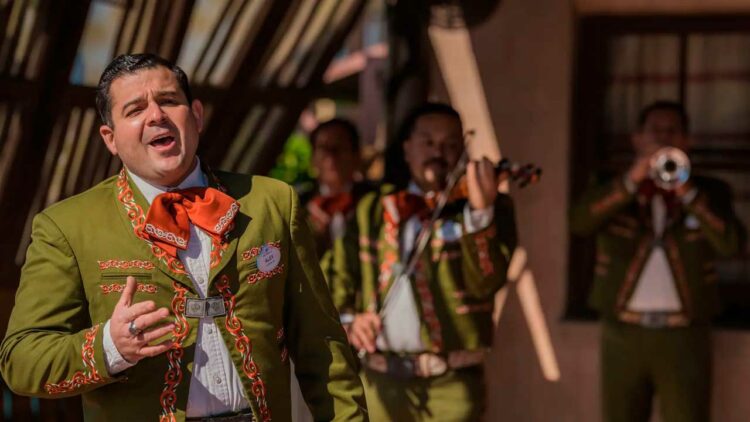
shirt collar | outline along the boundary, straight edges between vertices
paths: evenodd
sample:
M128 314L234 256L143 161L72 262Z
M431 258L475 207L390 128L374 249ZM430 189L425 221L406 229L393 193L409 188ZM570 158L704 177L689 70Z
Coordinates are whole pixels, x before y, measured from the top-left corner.
M167 187L150 183L128 170L127 169L128 175L150 205L156 197L160 194L170 191L195 187L203 187L207 186L207 183L205 175L201 169L199 157L196 157L196 165L189 175L176 187Z

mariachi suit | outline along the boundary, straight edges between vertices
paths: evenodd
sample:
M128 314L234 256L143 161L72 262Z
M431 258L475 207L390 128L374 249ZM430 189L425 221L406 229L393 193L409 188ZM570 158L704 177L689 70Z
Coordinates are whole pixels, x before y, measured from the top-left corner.
M52 206L35 217L31 240L7 334L0 349L0 370L10 388L20 394L49 398L82 394L86 420L184 420L187 403L198 320L184 316L186 299L198 297L182 263L143 237L147 203L124 171L81 194ZM315 419L366 419L363 394L355 370L356 365L339 324L313 251L313 242L300 213L296 194L287 185L264 178L221 173L210 178L210 186L226 192L238 202L240 208L225 239L213 241L208 296L222 296L227 315L214 318L240 377L255 420L290 420L289 357L295 361L297 375ZM113 377L108 374L104 358L102 328L111 315L129 274L138 280L134 301L153 300L157 306L170 309L176 327L171 336L175 346L162 355L141 360L137 365ZM280 248L281 260L272 271L264 273L255 265L262 245Z
M487 227L471 234L466 234L463 210L466 200L449 205L435 224L428 244L410 284L416 302L420 324L421 341L426 351L444 356L454 351L485 351L492 345L493 325L491 317L495 293L505 284L507 267L516 243L516 231L512 204L509 196L500 194L495 202L493 220ZM330 281L334 302L342 313L378 312L394 280L396 269L400 264L401 250L400 240L407 218L400 218L392 204L398 194L393 187L385 186L380 191L364 196L357 208L357 224L358 242L341 239L334 244L334 261ZM475 420L481 413L484 401L482 367L478 365L462 369L452 370L436 377L405 380L366 370L364 375L368 406L373 420L454 420L452 415L463 420Z
M732 209L730 192L727 184L715 179L695 176L691 179L697 190L695 197L686 203L678 200L660 239L655 239L649 199L641 190L634 193L629 192L623 179L617 179L591 188L571 210L571 228L573 233L584 236L596 233L596 262L593 288L590 297L590 304L600 312L604 323L602 338L602 380L605 421L636 421L648 419L653 392L658 393L664 421L705 421L709 418L710 378L710 347L709 324L718 307L716 258L731 256L739 251L742 229ZM654 242L663 246L679 299L680 309L657 321L648 321L643 315L628 309Z

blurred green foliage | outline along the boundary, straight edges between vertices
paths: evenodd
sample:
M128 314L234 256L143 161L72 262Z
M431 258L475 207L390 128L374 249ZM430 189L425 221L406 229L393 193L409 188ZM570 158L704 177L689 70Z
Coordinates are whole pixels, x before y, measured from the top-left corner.
M273 178L284 181L294 186L308 184L314 180L311 168L311 164L312 146L307 136L299 131L294 131L287 140L283 149L277 160L276 164L269 174Z

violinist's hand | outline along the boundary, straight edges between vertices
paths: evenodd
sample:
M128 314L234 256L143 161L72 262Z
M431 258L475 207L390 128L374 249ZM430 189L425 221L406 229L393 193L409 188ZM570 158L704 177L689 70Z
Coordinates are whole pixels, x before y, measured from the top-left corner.
M493 164L485 157L478 161L472 161L467 164L467 182L469 203L472 209L477 210L483 210L493 205L498 193L498 185Z
M351 344L358 350L365 350L369 353L374 353L376 350L376 340L382 328L382 322L378 314L371 312L357 313L347 333Z

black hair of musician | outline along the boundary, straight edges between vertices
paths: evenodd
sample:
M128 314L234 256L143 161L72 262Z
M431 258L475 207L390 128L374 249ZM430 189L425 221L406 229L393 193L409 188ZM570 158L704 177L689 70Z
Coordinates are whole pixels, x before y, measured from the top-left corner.
M394 185L399 188L405 188L411 178L408 165L406 163L403 156L403 144L412 134L419 118L424 116L437 114L456 118L462 127L460 114L451 106L445 103L431 102L426 102L413 108L404 119L397 132L395 142L391 142L385 153L385 159L384 182Z
M110 62L101 75L96 91L96 107L99 115L103 123L113 127L111 109L111 105L110 87L114 80L128 74L133 74L142 69L151 69L161 66L166 68L174 74L181 88L187 99L188 104L192 104L193 99L189 84L188 78L184 71L178 66L168 60L154 54L146 53L142 54L124 54L117 57Z
M351 121L347 119L337 117L320 123L310 134L309 137L313 150L315 148L318 136L321 130L337 126L343 129L348 133L351 146L353 152L358 153L360 149L360 139L358 130L355 124Z
M689 117L683 105L678 102L666 100L658 100L643 108L639 114L638 121L638 129L642 130L649 116L652 112L661 110L673 112L673 113L677 114L681 122L683 133L688 133L690 124Z

